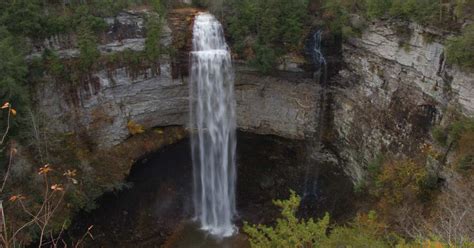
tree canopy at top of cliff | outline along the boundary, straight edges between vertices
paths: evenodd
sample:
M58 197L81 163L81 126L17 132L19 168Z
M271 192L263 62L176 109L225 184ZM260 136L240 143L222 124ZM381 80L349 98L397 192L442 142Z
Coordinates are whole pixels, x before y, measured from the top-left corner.
M278 0L193 0L193 4L202 7L208 8L222 19L228 27L229 36L235 52L243 59L248 61L262 72L267 73L276 66L277 62L284 55L301 52L304 40L314 28L322 28L339 37L346 38L358 35L365 27L364 21L356 21L355 15L367 20L385 20L412 21L423 25L439 27L457 31L467 19L472 19L474 12L474 0L321 0L298 0L294 1ZM458 62L458 58L450 60Z

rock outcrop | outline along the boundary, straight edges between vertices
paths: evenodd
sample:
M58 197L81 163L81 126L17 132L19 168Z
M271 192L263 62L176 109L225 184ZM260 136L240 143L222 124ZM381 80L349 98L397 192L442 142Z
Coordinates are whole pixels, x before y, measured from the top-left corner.
M315 132L317 125L317 110L319 103L319 93L320 89L312 80L295 78L291 79L287 79L280 77L275 77L256 75L251 73L237 72L237 76L235 84L235 92L237 104L237 124L240 129L259 134L269 134L292 139L303 139L308 137L308 134Z
M156 75L149 69L141 69L139 73L130 74L127 68L104 69L91 73L90 79L77 86L65 85L61 82L37 85L36 96L39 111L50 119L50 124L59 132L86 130L100 147L109 147L119 144L129 136L128 123L132 122L146 128L162 126L188 126L188 80L185 73L176 74L176 70L182 67L179 60L165 57L160 62L160 73ZM236 75L236 91L238 122L239 128L252 132L277 135L285 138L303 139L306 133L314 131L318 88L311 80L297 79L286 79L274 77L264 77L241 71ZM136 51L143 51L145 42L144 19L145 12L141 13L123 12L116 17L105 19L110 26L108 32L104 35L100 49L102 53L115 53L130 48ZM164 46L177 43L177 47L183 50L178 53L186 54L188 47L189 34L181 34L189 31L189 26L196 11L191 9L185 9L170 14L169 25L165 25L162 40ZM57 49L62 58L76 57L77 49L60 42L45 45L37 51L46 47Z
M135 51L140 51L144 49L146 32L145 27L145 18L148 12L145 8L140 10L131 10L119 12L117 16L104 18L105 22L108 26L104 32L102 32L99 38L99 44L98 49L104 54L124 51L128 49ZM79 51L77 47L77 38L75 33L66 33L53 36L41 42L37 42L33 44L30 57L40 57L45 49L53 50L56 51L61 58L73 58L79 56ZM165 26L163 32L162 31L163 37L162 38L165 45L169 45L171 43L170 36L171 31L168 26Z
M441 119L446 108L451 106L468 116L474 116L474 74L466 72L445 63L444 47L441 41L449 35L413 24L404 27L404 33L400 33L400 27L395 23L378 22L369 26L360 38L351 39L343 45L343 57L346 67L333 79L334 113L334 126L338 138L334 141L339 149L340 157L344 160L346 172L356 181L362 180L368 163L381 153L410 154L418 152L419 146L430 138L430 128Z
M80 88L74 93L80 96L79 105L72 104L69 100L69 93L61 88L48 85L38 88L38 95L40 110L47 116L54 117L55 125L62 132L72 131L82 127L92 134L98 145L107 147L118 144L129 136L127 125L130 120L146 128L177 125L188 126L188 79L173 79L171 75L171 68L170 64L163 63L161 67L162 74L154 77L147 77L143 75L137 78L131 78L123 68L116 70L112 77L103 71L95 74L98 79L98 84ZM239 73L237 77L236 88L238 127L248 131L263 134L270 134L288 138L303 139L306 133L314 130L317 89L314 83L305 81L293 81L270 77L263 78L249 74Z

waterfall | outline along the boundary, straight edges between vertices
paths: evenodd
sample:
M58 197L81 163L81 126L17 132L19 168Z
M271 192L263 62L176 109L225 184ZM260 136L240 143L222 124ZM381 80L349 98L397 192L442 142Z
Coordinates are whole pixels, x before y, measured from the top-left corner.
M327 68L327 63L322 51L322 32L323 31L319 30L313 34L311 41L311 47L309 52L312 59L313 64L318 66L318 73L320 77L319 78L322 84L325 84L326 80Z
M219 237L231 236L235 231L232 220L236 213L235 204L236 165L235 160L236 141L235 134L236 125L235 112L235 102L233 92L234 77L229 49L225 41L221 24L211 14L202 13L196 16L193 31L193 49L191 53L190 98L190 124L193 134L191 139L194 180L194 203L195 217L203 229Z
M307 143L307 151L309 155L307 156L304 189L304 198L309 197L316 198L311 200L317 200L318 194L318 181L319 173L318 162L320 159L322 147L321 141L325 117L324 107L326 95L327 62L322 51L322 30L317 30L310 39L307 48L307 52L310 56L314 65L317 70L315 74L315 78L319 79L319 83L321 87L319 92L320 96L319 106L318 110L316 123L318 123L318 128L317 132L311 135L311 139Z

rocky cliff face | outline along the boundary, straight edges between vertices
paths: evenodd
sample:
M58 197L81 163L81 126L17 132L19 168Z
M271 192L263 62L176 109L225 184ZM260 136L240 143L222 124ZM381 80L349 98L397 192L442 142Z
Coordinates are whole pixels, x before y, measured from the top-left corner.
M363 179L367 165L380 153L410 154L417 153L421 144L430 140L430 128L442 120L445 109L450 106L469 116L474 116L474 75L446 64L442 42L449 35L412 24L404 27L405 31L401 32L400 24L378 22L369 26L360 38L351 39L343 45L342 58L345 64L339 74L331 79L326 94L321 94L321 88L311 80L298 76L264 76L242 69L236 71L236 91L238 126L241 130L262 134L269 134L294 139L304 139L318 131L329 132L321 134L325 142L331 142L346 172L356 182ZM179 59L164 57L160 62L160 73L156 76L150 68L145 68L138 73L130 73L126 67L95 71L88 82L72 89L56 84L37 85L36 96L38 109L49 118L59 132L86 130L99 146L107 148L121 143L130 136L127 124L132 121L146 128L169 126L188 126L188 82L186 71L190 40L189 29L196 10L183 9L171 14L163 30L162 42L164 46L175 45L178 49ZM100 50L103 54L120 52L126 50L143 51L146 37L144 18L146 11L124 12L113 18L108 18L109 29L101 38ZM73 37L56 37L38 45L33 56L40 53L45 47L57 49L64 59L78 56ZM333 104L328 108L324 106L326 116L320 114L321 95ZM330 121L318 122L327 116ZM328 127L320 129L322 123Z
M309 134L315 132L317 125L317 110L319 103L319 96L320 89L314 81L309 79L293 78L291 79L279 77L263 76L239 71L237 74L235 85L235 92L237 104L237 124L240 129L254 133L275 135L286 138L295 139L302 139L307 138Z
M104 71L94 74L98 79L97 85L90 85L78 89L74 94L79 94L79 105L73 104L68 100L70 93L60 88L48 85L39 88L38 95L40 100L39 104L42 112L53 119L61 132L73 131L77 128L86 128L95 138L95 142L106 147L118 144L127 138L129 134L127 123L132 121L146 128L177 125L188 126L188 83L186 79L172 79L171 74L171 68L169 64L163 63L161 67L162 74L154 77L149 77L142 75L136 78L131 78L124 69L119 69L114 72L112 77ZM262 78L249 74L239 73L236 82L236 90L238 125L241 129L256 133L277 135L283 137L298 139L304 139L305 133L313 131L314 127L317 89L313 82L297 82L269 77Z
M413 24L400 26L396 23L378 22L369 26L360 38L351 39L343 45L343 59L346 65L333 80L334 112L334 125L337 135L336 143L341 157L345 162L346 172L356 181L362 180L367 165L378 154L388 152L408 155L418 152L419 146L430 138L430 128L440 121L446 108L450 106L469 116L474 116L474 74L466 72L445 63L444 47L441 41L449 35Z
M145 46L145 37L146 33L145 26L145 18L148 13L144 8L143 10L133 10L120 12L117 16L113 17L104 18L105 23L107 23L108 27L100 36L98 49L104 54L124 51L128 49L135 51L142 51ZM45 49L55 50L61 58L73 58L79 56L79 51L77 47L77 39L76 34L71 33L69 34L64 34L56 35L47 39L42 42L37 42L33 44L30 57L40 57L42 53ZM165 25L163 32L163 36L162 38L165 45L169 45L171 43L170 36L171 31L169 27Z
M58 132L66 132L84 129L93 137L95 143L102 147L109 147L119 144L129 136L127 124L132 121L146 128L162 126L188 126L188 81L184 72L181 76L174 75L177 67L175 60L164 57L160 62L160 75L153 75L151 67L132 74L125 68L117 68L93 72L89 81L80 86L66 89L60 82L38 85L36 92L37 105L42 114L48 117ZM287 79L272 77L263 77L239 70L236 77L236 91L238 122L239 128L253 132L264 134L271 134L294 139L304 139L305 133L314 131L315 112L318 94L317 86L313 82L302 79ZM131 49L135 51L143 51L145 42L144 17L147 12L137 13L123 12L116 17L106 19L110 26L107 33L103 35L100 49L101 53L112 53ZM180 15L175 13L170 15L172 19L164 28L162 43L166 46L174 42L182 43L181 47L186 48L188 43L180 30L188 30L187 26L181 27L177 23ZM64 37L50 40L37 48L37 53L46 47L57 49L62 58L70 58L78 55L72 39L67 42L60 42ZM180 12L186 21L185 25L192 23L186 15L192 15L196 11ZM186 49L178 52L186 54Z

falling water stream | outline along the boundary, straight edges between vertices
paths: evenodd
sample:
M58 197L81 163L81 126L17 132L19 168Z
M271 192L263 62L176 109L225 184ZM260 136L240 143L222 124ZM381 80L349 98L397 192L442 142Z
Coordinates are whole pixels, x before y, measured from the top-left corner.
M327 64L326 60L322 51L322 32L323 31L319 30L313 34L311 45L312 43L312 49L311 47L310 52L313 62L313 64L318 66L318 70L319 78L321 84L325 84L326 83L327 71Z
M320 102L318 110L316 123L318 123L318 128L317 132L311 135L312 137L308 143L308 153L304 189L304 198L307 199L312 198L311 201L318 200L318 186L319 168L317 164L322 151L322 146L321 142L324 123L324 106L326 93L327 69L327 63L322 50L322 30L317 30L311 38L307 50L311 58L316 70L314 77L318 81L321 86L320 95Z
M236 229L232 222L232 220L236 213L235 204L235 184L236 180L235 157L236 144L235 133L236 124L235 115L235 103L233 89L234 77L229 49L225 41L222 27L215 17L207 13L202 13L196 16L194 24L193 50L191 54L190 109L190 125L193 132L191 140L194 182L194 203L195 217L203 229L218 237L225 237L233 235Z

